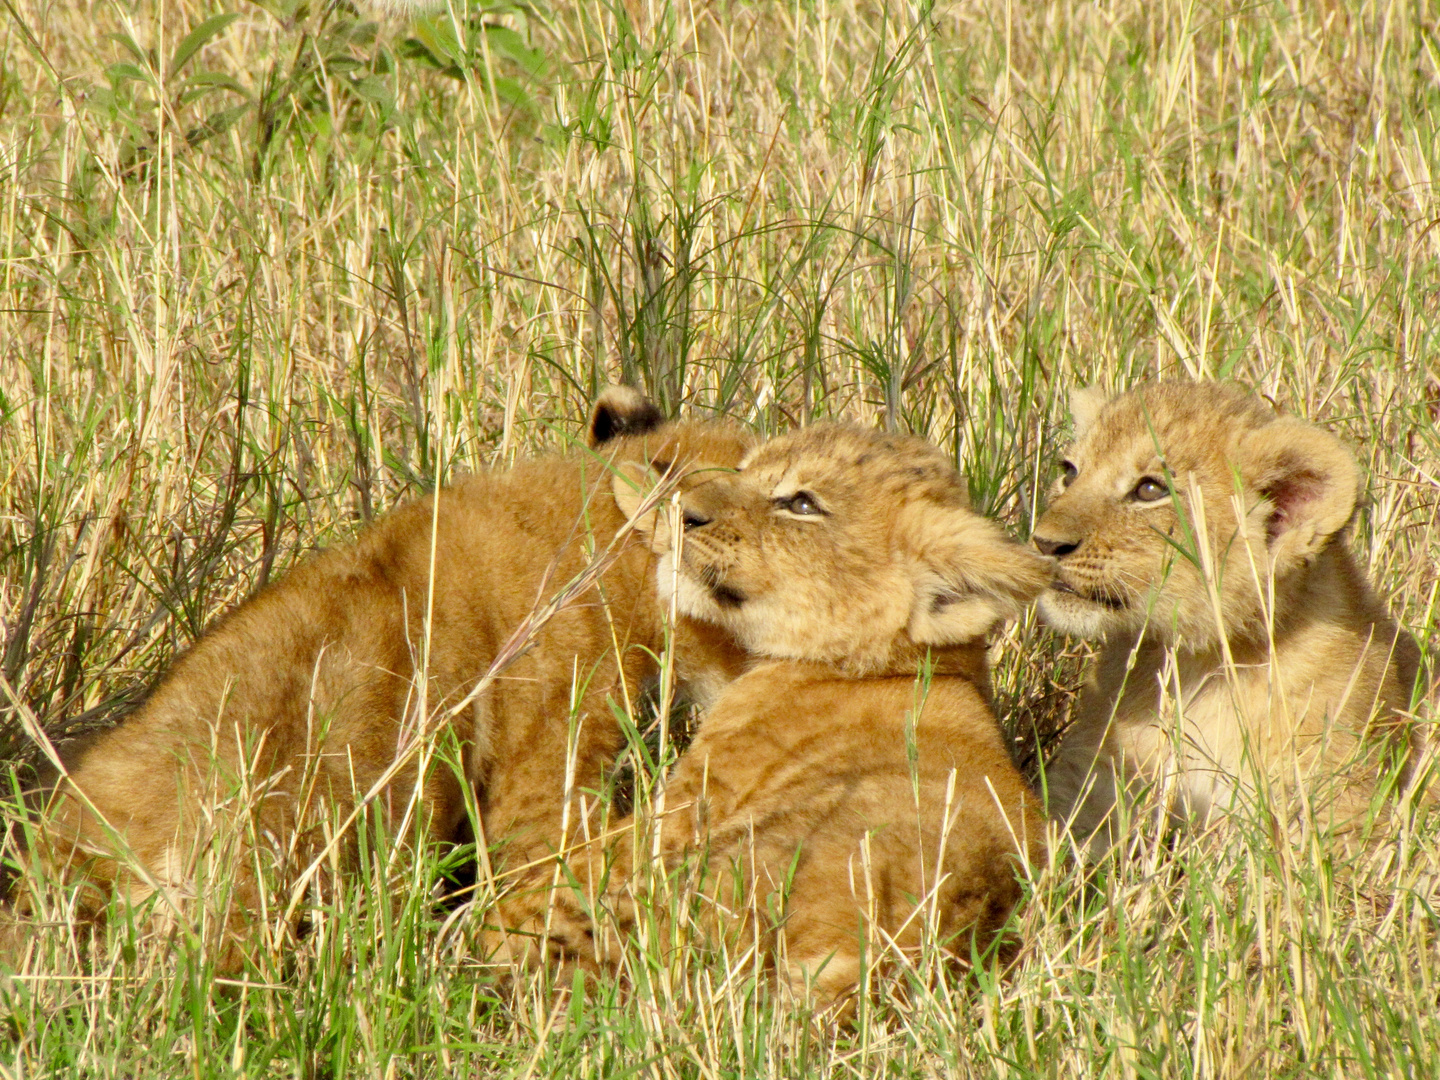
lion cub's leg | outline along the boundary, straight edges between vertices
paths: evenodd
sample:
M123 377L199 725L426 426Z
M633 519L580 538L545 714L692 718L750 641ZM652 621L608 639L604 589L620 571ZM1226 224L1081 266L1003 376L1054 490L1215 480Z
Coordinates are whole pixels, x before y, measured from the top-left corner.
M1105 835L1097 835L1096 842L1107 850L1110 845L1111 816L1116 812L1117 788L1114 755L1104 749L1110 717L1087 715L1079 718L1065 734L1055 755L1045 768L1045 790L1051 815L1064 822L1079 836L1091 836L1102 830Z
M397 843L452 830L465 810L461 781L446 762L408 762L383 784L398 737L394 716L402 712L408 681L388 672L376 677L350 679L343 694L322 696L312 709L302 695L289 695L272 710L268 728L252 722L239 708L229 724L223 700L198 701L200 690L185 678L161 687L137 715L99 737L58 786L43 812L30 860L33 881L78 886L77 908L96 921L103 917L111 896L144 912L152 930L181 925L206 945L221 972L238 971L245 955L296 929L308 894L327 892L336 870L352 869L357 855L356 827L381 822L383 831L405 829ZM417 770L426 765L423 794L412 806ZM200 723L198 715L218 716L216 723Z
M595 899L587 859L600 821L606 770L619 754L624 737L612 711L642 681L639 660L623 671L608 657L564 683L552 672L574 668L561 643L544 642L505 673L505 698L490 703L492 740L482 774L477 779L482 825L489 850L486 864L499 897L480 935L479 951L495 962L529 966L540 960L588 962L586 901ZM584 619L597 620L589 636L601 638L601 611L575 611L561 630L576 629Z
M1077 709L1079 714L1064 735L1054 756L1045 767L1044 782L1050 816L1066 824L1074 836L1083 841L1091 857L1097 857L1109 850L1121 835L1122 795L1126 807L1136 806L1146 786L1163 786L1176 769L1175 747L1154 716L1147 714L1138 717L1113 710L1116 703L1087 686Z
M559 856L539 856L518 870L502 866L497 884L502 891L497 903L486 915L478 936L477 952L492 963L528 970L544 965L564 978L564 972L578 968L593 973L610 968L618 956L619 928L632 925L635 913L628 894L613 888L628 876L630 861L622 851L628 844L611 840L631 826L629 819L609 830L610 835L568 845Z
M808 1003L815 1013L842 1023L850 1019L855 1012L857 989L862 983L864 972L857 944L853 936L847 941L836 938L827 949L824 942L813 941L813 949L798 953L793 945L786 948L786 959L779 966L777 975L796 1001Z
M229 973L240 969L247 944L275 906L266 897L277 885L294 879L299 867L313 857L320 832L306 832L300 793L278 784L272 768L237 776L233 763L201 765L185 757L213 752L213 747L174 746L152 755L123 740L102 741L57 789L45 811L32 858L44 879L78 884L77 911L94 920L103 917L111 897L147 914L152 931L183 925L207 941L218 970ZM286 900L277 894L271 898L283 908Z

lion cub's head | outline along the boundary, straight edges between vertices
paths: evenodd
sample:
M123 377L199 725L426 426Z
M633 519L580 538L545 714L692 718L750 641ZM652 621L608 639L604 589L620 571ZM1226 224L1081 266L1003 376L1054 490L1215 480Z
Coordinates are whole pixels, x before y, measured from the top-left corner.
M660 590L673 594L680 612L725 627L752 653L770 657L837 663L859 674L912 660L917 647L953 645L973 641L1034 598L1050 578L1050 562L1006 537L997 525L968 510L963 484L942 452L919 439L866 432L852 427L821 425L779 437L754 450L735 473L724 473L684 493L679 500L680 521L656 529ZM676 556L669 534L684 536ZM617 482L617 498L635 498Z
M1347 525L1356 504L1359 477L1354 460L1337 438L1311 424L1275 413L1265 402L1228 384L1163 381L1108 399L1092 390L1077 392L1074 401L1076 438L1066 455L1050 507L1035 526L1035 547L1059 560L1056 581L1041 599L1041 613L1053 627L1090 638L1145 628L1162 638L1203 649L1218 640L1218 625L1233 637L1262 629L1265 595L1307 564Z

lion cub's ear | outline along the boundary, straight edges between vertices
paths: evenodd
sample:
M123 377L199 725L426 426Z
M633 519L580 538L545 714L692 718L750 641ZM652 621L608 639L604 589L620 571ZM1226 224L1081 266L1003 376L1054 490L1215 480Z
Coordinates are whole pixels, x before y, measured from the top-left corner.
M1002 620L1019 615L1052 580L1054 561L1009 538L995 523L964 509L925 506L922 519L914 522L918 541L919 567L915 582L915 594L908 629L911 639L919 644L938 645L960 644L981 637Z
M1354 459L1338 438L1323 429L1292 417L1282 417L1246 434L1240 441L1238 466L1247 485L1270 503L1265 525L1268 545L1276 563L1306 558L1318 551L1351 520L1359 492L1359 472Z
M1077 438L1089 428L1110 398L1109 394L1099 385L1071 389L1070 395L1070 408L1073 424L1073 436Z
M647 497L661 479L660 474L653 468L638 461L616 462L613 467L612 488L617 505L626 518L630 521L635 532L647 542L653 540L659 515L659 504L652 502L650 506L642 512Z
M592 410L588 431L588 441L591 448L598 448L621 436L643 435L654 431L664 423L664 418L658 407L634 387L615 385L607 388L599 395Z

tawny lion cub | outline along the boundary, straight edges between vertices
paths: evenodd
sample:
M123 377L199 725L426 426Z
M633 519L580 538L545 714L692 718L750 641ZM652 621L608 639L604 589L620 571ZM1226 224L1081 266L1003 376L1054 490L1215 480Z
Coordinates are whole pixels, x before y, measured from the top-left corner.
M751 454L740 470L696 486L682 497L683 539L677 556L660 527L658 583L684 614L723 628L761 661L720 693L666 787L660 846L672 865L688 852L706 852L715 909L745 923L740 932L763 942L784 982L811 990L823 1007L848 1000L863 980L862 961L917 953L927 934L958 959L991 942L1018 899L1017 860L1036 855L1042 838L1033 796L1011 762L988 702L984 635L1001 620L1022 610L1050 579L1050 563L969 510L963 485L943 453L917 438L881 435L841 426L817 426L772 440Z
M606 699L625 700L652 671L666 638L653 584L654 554L625 534L626 519L612 494L613 462L637 460L663 472L738 463L750 441L738 428L705 424L663 424L653 406L636 393L617 387L599 401L590 426L596 452L548 456L478 475L400 508L366 530L357 542L321 553L220 620L181 657L136 714L102 736L58 787L33 857L46 877L75 876L95 887L81 903L96 909L113 888L135 901L161 890L161 910L182 913L196 893L224 934L222 965L236 965L249 922L266 918L257 870L298 888L310 877L346 863L353 844L331 839L364 800L401 836L450 837L462 820L469 784L480 806L486 842L505 842L504 861L523 886L565 842L563 823L583 827L582 793L597 787L624 740ZM738 669L740 653L709 627L686 624L678 629L678 665L706 686ZM431 759L448 728L462 760L460 773ZM516 910L501 906L500 923L525 922L531 908L523 901ZM555 604L556 594L582 586L566 605Z
M1227 812L1240 792L1301 795L1321 823L1346 829L1363 823L1383 770L1413 747L1395 711L1409 708L1419 650L1387 613L1346 548L1344 533L1356 506L1359 476L1353 457L1333 435L1300 420L1278 414L1260 399L1226 384L1166 381L1108 399L1086 390L1075 397L1076 440L1067 453L1054 499L1033 533L1037 549L1058 559L1058 576L1039 604L1045 620L1056 629L1104 642L1094 673L1079 700L1077 717L1047 771L1050 808L1100 853L1115 840L1116 799L1151 787L1177 820Z

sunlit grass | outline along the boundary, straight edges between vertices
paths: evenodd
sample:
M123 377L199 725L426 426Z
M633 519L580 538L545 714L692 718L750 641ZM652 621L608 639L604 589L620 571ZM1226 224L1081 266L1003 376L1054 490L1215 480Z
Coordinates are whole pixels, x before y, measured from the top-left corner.
M31 759L22 708L56 739L116 718L214 616L318 546L352 537L365 520L451 476L560 444L600 385L636 381L671 408L735 416L765 433L828 415L924 433L955 453L979 506L1027 534L1053 468L1070 386L1181 374L1234 377L1343 436L1372 478L1353 541L1394 611L1432 651L1440 564L1439 229L1440 10L1432 4L990 3L474 3L410 22L298 0L50 4L15 0L0 37L0 750ZM1059 849L1017 919L1027 946L1007 977L881 995L855 1032L818 1035L753 972L686 955L630 958L630 977L558 993L548 973L508 981L468 948L497 883L482 883L467 909L435 901L442 852L370 863L309 918L309 933L218 993L204 945L116 917L106 938L89 941L57 909L3 995L0 1067L7 1075L667 1075L1420 1076L1440 1073L1435 826L1422 825L1389 860L1347 869L1324 851L1279 844L1260 814L1231 834L1163 840L1087 881ZM1055 734L1082 673L1083 649L1026 622L1000 648L996 702L1021 760L1034 764Z

